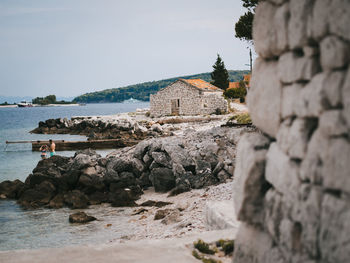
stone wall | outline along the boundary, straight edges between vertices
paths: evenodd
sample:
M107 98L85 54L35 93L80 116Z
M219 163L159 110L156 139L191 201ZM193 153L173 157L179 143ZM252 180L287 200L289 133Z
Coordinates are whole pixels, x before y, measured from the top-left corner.
M234 190L236 212L242 223L237 237L234 258L234 263L245 262L348 262L350 255L350 144L349 140L350 120L350 0L268 0L260 3L256 10L253 29L255 48L259 56L255 63L252 76L251 86L247 100L253 122L262 132L258 134L246 134L238 144L236 163Z
M176 81L176 82L161 90L156 94L150 96L150 110L151 116L164 116L172 114L171 109L171 99L180 99L179 115L189 115L210 114L214 112L218 108L224 112L226 112L227 108L227 104L226 100L222 97L222 92L203 92L181 81Z

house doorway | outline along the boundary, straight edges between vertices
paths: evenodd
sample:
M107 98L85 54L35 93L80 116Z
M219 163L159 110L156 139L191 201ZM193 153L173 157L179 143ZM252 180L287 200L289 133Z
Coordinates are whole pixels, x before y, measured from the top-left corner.
M171 114L174 115L179 115L180 101L180 99L171 99Z

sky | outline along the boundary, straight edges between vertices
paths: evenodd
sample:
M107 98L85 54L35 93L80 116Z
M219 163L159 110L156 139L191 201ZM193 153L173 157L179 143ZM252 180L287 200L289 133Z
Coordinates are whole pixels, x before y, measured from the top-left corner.
M248 44L234 37L234 24L245 11L238 0L87 0L0 0L0 96L45 96L51 94L68 97L77 96L84 93L113 88L144 82L212 71L212 67L219 52L228 70L249 69L249 53Z

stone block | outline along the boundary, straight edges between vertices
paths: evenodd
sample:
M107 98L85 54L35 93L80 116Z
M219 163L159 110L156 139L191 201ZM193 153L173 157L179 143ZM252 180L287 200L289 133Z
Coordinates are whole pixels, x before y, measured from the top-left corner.
M344 83L342 89L342 99L343 111L342 111L344 119L345 119L348 127L350 130L350 66L349 69L347 71Z
M283 202L283 196L279 193L273 188L270 188L266 194L264 198L264 226L269 234L272 238L274 241L278 242L280 238L280 227L282 219L286 217L287 215L287 211L283 205L282 200Z
M274 18L274 22L276 38L275 46L272 52L275 56L280 55L280 54L288 49L288 29L289 11L289 7L288 3L287 3L277 9Z
M300 173L300 178L302 181L311 182L315 184L322 184L322 170L323 166L322 165L325 158L329 143L327 139L320 131L320 129L317 129L312 136L308 145L307 153L304 159L301 164Z
M277 39L275 28L274 19L277 8L276 6L268 2L261 2L256 9L255 18L253 22L253 35L255 50L261 57L266 58L273 57L275 52L273 52L275 48Z
M234 208L231 200L227 200L223 201L210 201L206 203L204 223L207 230L217 230L235 228L239 228L239 223L236 218Z
M342 68L346 67L349 62L350 56L350 45L346 42L335 36L328 36L322 40L320 45L321 57L321 65L324 70L329 70ZM350 18L349 21L350 23Z
M329 26L329 8L331 4L332 0L324 0L320 1L315 1L312 12L312 15L310 21L310 26L308 31L308 35L310 39L312 36L312 38L318 41L324 37L328 32Z
M342 112L341 110L329 110L331 111L326 111L320 116L319 127L320 130L322 134L326 137L342 136L346 136L349 134L349 130L343 117Z
M303 87L304 86L298 83L294 83L294 84L286 86L283 87L282 92L281 113L282 120L296 115L296 110L298 106L298 101L300 96L300 92Z
M266 158L266 165L265 176L267 181L273 185L278 192L283 194L293 199L294 199L298 188L300 186L299 177L299 165L291 160L279 147L277 143L272 143L267 153Z
M294 120L290 126L285 123L289 121L288 120L282 123L277 136L277 142L280 147L290 158L297 159L303 159L306 153L307 145L312 133L317 126L317 119L303 119L299 118Z
M331 4L327 9L329 12L329 26L330 32L338 36L347 40L348 41L350 41L350 32L349 28L350 20L350 1L346 0L332 0Z
M323 200L322 207L321 223L320 240L320 249L322 252L322 256L323 262L348 262L350 255L350 208L349 201L345 199L341 199L329 194L326 194Z
M288 27L288 34L289 46L291 49L300 48L305 45L308 41L307 34L308 21L308 17L312 10L313 4L314 1L310 0L290 0L289 4L290 12L290 17Z
M325 73L321 73L313 77L311 81L301 90L300 95L299 101L297 102L298 106L297 105L296 111L297 115L301 117L317 117L325 110L329 109L330 106L327 102L326 96L323 85L325 80Z
M273 245L273 241L269 235L259 229L249 225L245 224L241 224L235 242L235 248L233 258L233 262L238 263L270 263L272 262L277 263L281 263L285 262L283 257L278 248Z
M336 190L344 191L350 194L350 144L346 138L338 138L330 140L328 148L326 152L325 158L323 161L323 167L322 171L323 177L323 183L324 187L329 189Z
M264 183L266 183L264 177L266 149L268 147L269 141L265 136L255 133L257 134L245 134L241 139L238 145L237 152L236 168L234 174L233 193L236 212L238 219L248 222L258 224L262 222L262 203L264 192Z
M324 78L324 82L322 85L322 91L324 95L325 101L329 108L341 108L342 104L341 97L341 89L343 84L345 73L345 71L339 70L337 71L333 71L326 73L325 80Z
M295 52L287 52L280 56L278 63L278 75L280 80L285 84L290 84L294 82L308 81L316 74L320 71L320 67L319 62L317 56L309 57L305 56L301 56Z
M280 122L280 115L282 86L277 76L277 62L267 62L258 58L255 63L254 68L254 72L252 75L251 86L247 97L247 101L250 113L253 123L263 131L272 137L276 136Z

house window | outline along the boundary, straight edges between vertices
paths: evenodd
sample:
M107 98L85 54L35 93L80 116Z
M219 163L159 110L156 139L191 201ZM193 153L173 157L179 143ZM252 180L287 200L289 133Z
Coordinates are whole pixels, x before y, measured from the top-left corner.
M180 105L180 99L177 99L177 106L179 109Z

